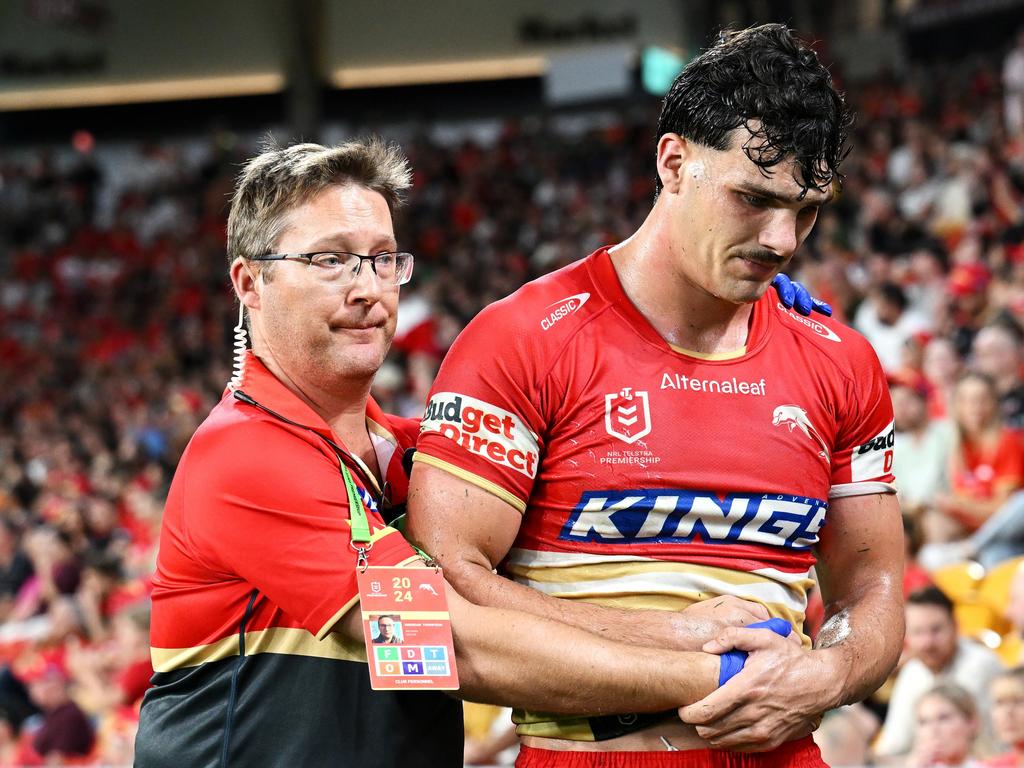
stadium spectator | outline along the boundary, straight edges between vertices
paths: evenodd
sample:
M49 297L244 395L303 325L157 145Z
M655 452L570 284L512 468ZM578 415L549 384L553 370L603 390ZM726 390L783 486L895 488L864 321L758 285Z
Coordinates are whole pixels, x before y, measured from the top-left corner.
M894 454L893 474L898 478L898 494L902 511L916 519L922 517L931 507L936 496L948 490L948 473L953 437L951 425L944 421L930 418L927 407L929 388L923 379L890 379L890 393L892 398L898 450Z
M1018 137L1024 134L1024 29L1018 32L1016 45L1007 54L1004 60L1002 74L1002 80L1004 91L1004 122L1008 133L1012 137Z
M930 328L928 321L911 309L904 290L896 283L884 282L873 290L869 298L863 302L854 318L853 324L872 344L884 369L889 373L896 373L903 365L903 351L907 342L915 335Z
M823 761L833 768L860 768L871 763L871 741L879 726L877 718L868 710L861 705L856 704L827 713L813 737L821 750Z
M973 341L973 360L974 368L990 377L994 382L999 400L999 407L1003 422L1008 427L1019 430L1024 426L1024 381L1020 378L1024 364L1024 335L1018 325L1009 318L982 328Z
M22 763L39 765L90 756L95 743L95 732L90 720L71 698L69 694L69 678L66 670L60 662L39 655L20 674L27 685L31 701L43 712L39 722L26 724L26 732L29 738L18 758Z
M936 768L942 766L953 768L967 765L973 755L974 744L979 730L979 717L976 705L970 693L959 685L944 683L933 688L920 697L916 705L912 747L905 764L909 768Z
M986 768L1016 768L1024 764L1024 667L1018 666L1003 672L992 680L989 691L992 705L991 716L994 735L1005 752L981 763Z
M953 418L957 438L950 462L950 492L934 496L935 512L926 517L925 539L928 544L921 552L921 562L931 570L967 557L974 557L987 566L1016 554L1021 545L1023 523L1016 509L1024 499L1013 494L1024 484L1024 447L1019 434L1003 425L999 414L997 394L993 380L985 374L971 372L961 376L954 393Z
M992 651L973 641L959 637L952 601L936 587L928 587L910 595L905 608L906 622L905 660L895 680L881 734L875 746L876 754L888 757L906 754L911 750L917 703L924 694L939 683L952 682L972 693L982 712L987 712L987 689L989 683L1003 668L999 659Z
M953 394L963 366L962 359L951 339L939 336L928 341L924 349L922 371L930 387L929 406L929 415L937 420L951 416Z

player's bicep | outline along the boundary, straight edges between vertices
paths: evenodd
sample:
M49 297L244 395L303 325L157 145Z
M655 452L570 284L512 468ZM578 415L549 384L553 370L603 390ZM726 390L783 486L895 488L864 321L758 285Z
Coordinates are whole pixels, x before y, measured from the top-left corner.
M408 521L406 531L410 541L438 560L446 568L467 562L492 569L505 557L517 535L522 521L522 513L507 500L476 483L440 468L417 461L412 472L408 502Z
M857 600L865 591L878 589L900 593L902 582L904 549L902 524L899 507L895 494L885 493L839 497L831 500L826 524L822 530L817 550L818 561L817 572L825 602L840 606Z

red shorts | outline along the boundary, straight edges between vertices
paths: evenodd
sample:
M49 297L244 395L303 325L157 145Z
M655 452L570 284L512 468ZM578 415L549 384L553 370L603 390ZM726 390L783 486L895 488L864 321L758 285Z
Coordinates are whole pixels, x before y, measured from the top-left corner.
M769 753L744 753L710 749L698 750L643 752L634 751L582 752L548 750L522 746L516 764L516 768L828 768L811 736L785 744Z

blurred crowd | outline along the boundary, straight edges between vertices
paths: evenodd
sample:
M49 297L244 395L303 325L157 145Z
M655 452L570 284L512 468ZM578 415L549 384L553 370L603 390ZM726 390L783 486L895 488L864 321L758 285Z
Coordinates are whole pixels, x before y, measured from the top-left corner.
M180 452L229 379L235 307L225 273L225 210L239 162L257 149L256 142L223 133L186 147L173 141L104 147L80 131L67 151L36 149L0 155L0 635L0 765L129 765L138 705L149 681L148 593L165 493ZM903 78L882 77L848 90L859 115L844 184L789 270L872 342L891 380L898 436L895 460L908 543L906 648L898 674L867 703L827 715L817 738L835 764L960 765L983 759L986 765L1024 765L1024 672L1019 671L1024 633L1024 454L1024 39L1008 54L914 68ZM639 225L654 196L652 129L658 105L644 104L622 113L508 119L485 138L442 138L428 130L401 137L415 173L414 186L398 222L400 244L416 254L416 275L403 294L396 345L373 388L385 410L417 416L440 360L456 334L482 307L531 279L625 236ZM489 734L485 723L472 745L473 761L488 762L509 742L503 726Z

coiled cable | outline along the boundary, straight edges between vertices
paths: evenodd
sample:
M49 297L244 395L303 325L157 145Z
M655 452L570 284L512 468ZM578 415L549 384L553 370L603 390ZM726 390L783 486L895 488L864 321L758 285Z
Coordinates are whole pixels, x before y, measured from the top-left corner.
M244 321L244 305L239 301L239 309L238 324L234 327L233 358L233 364L232 377L226 386L229 391L235 391L241 387L244 375L248 336Z

